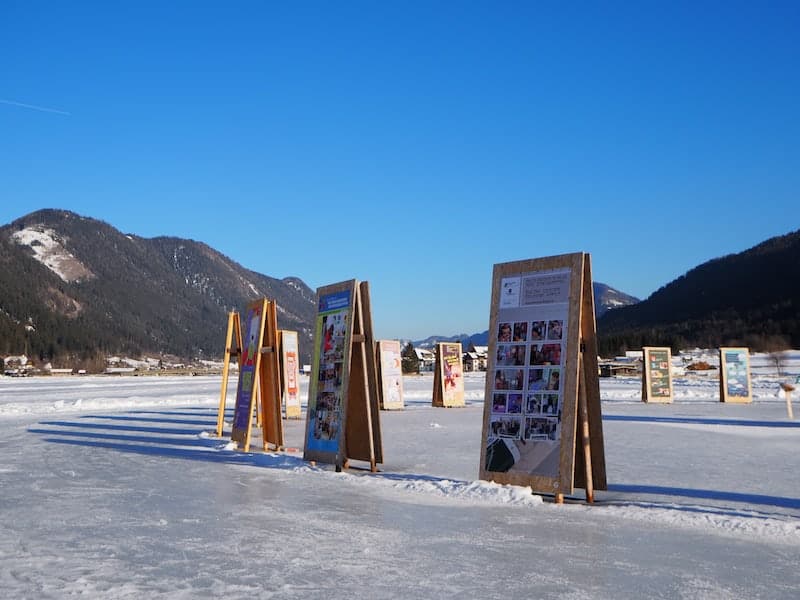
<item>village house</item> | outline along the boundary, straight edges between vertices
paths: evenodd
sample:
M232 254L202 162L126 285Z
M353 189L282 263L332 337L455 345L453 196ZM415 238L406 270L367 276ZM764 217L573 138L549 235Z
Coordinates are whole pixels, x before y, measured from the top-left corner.
M482 346L471 344L463 356L463 368L465 372L485 371L487 367L488 357L488 346Z
M434 352L421 348L414 348L418 362L419 368L419 372L434 372L436 360Z

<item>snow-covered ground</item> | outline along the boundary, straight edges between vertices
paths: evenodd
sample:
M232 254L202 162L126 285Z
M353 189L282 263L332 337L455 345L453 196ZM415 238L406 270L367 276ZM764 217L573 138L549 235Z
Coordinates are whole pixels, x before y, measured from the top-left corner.
M213 438L220 387L220 377L102 377L0 378L0 589L4 598L110 597L227 598L798 598L800 587L800 402L795 400L796 421L789 421L776 375L756 375L752 405L720 404L716 378L706 375L676 378L674 404L642 404L638 378L600 380L609 490L597 493L593 507L577 499L560 506L525 489L477 481L483 402L483 375L466 374L466 409L431 408L432 376L404 378L406 410L381 413L385 461L377 475L358 470L337 474L329 466L304 464L301 452L244 454L229 449L228 439ZM288 446L302 447L304 420L285 422ZM800 373L792 363L782 380ZM233 407L234 382L230 384L228 407Z

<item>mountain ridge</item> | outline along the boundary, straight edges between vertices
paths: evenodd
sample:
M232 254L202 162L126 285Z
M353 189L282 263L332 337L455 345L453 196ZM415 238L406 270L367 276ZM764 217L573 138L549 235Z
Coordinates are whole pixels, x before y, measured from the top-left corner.
M781 236L776 236L743 251L712 259L694 268L662 287L640 303L609 312L597 321L601 353L610 354L647 345L665 345L675 349L694 347L746 346L759 352L800 346L800 229Z
M298 330L304 361L309 358L311 331L315 313L314 292L297 277L277 279L249 270L202 242L166 236L147 238L121 232L104 222L59 209L43 209L24 216L0 228L0 285L4 293L0 299L0 352L7 354L23 350L42 359L79 358L88 360L100 354L165 353L187 358L222 354L228 311L241 310L248 301L265 296L277 300L279 328Z

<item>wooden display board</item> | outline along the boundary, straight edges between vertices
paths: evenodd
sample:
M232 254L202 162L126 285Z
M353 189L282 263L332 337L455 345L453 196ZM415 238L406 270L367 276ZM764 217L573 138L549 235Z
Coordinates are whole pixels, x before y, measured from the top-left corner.
M378 372L379 405L382 410L404 410L402 368L402 351L400 342L395 340L379 340L376 344L376 353Z
M437 343L435 353L434 385L433 390L432 407L465 407L464 396L463 365L462 360L462 347L460 342L454 343Z
M749 352L749 348L733 347L721 347L719 351L720 355L720 402L747 403L752 402L752 394Z
M220 438L223 434L224 420L227 396L230 365L231 356L237 357L240 370L242 361L242 342L240 320L238 312L230 312L228 315L228 321L223 362L222 380L217 422L216 431L216 436Z
M279 330L279 344L281 393L282 403L286 418L300 419L301 415L301 408L299 378L299 345L297 332L293 331Z
M383 462L373 334L368 283L352 280L316 289L318 310L315 325L314 347L307 415L304 460L312 460L334 464L337 470L348 467L350 459L370 462L372 472L377 470L376 464Z
M642 401L650 403L673 403L673 387L671 371L671 349L667 347L643 347L642 395Z
M587 501L592 502L595 489L606 490L606 477L590 256L584 252L494 265L493 275L488 360L479 478L505 484L530 485L534 492L555 494L557 502L577 487L585 489Z
M277 307L275 302L264 298L248 304L242 324L244 333L233 425L231 437L243 451L248 452L250 447L254 412L257 406L256 402L260 397L263 449L268 451L270 444L277 449L284 447L278 375L277 331Z

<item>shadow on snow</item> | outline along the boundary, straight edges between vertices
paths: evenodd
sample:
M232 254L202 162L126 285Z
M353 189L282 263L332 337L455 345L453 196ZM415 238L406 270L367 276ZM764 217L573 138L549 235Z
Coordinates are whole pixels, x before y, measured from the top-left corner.
M206 437L201 434L215 428L215 421L197 421L100 415L92 415L93 419L127 421L131 424L94 423L73 421L40 421L37 427L28 428L28 432L41 436L50 443L106 449L122 452L208 462L247 465L277 469L290 469L325 470L324 467L312 467L300 457L278 452L245 453L226 449L229 438ZM655 495L665 497L678 497L776 507L800 510L800 498L665 486L626 484L609 484L608 492L635 495ZM799 426L793 423L783 423L691 418L606 416L607 420L693 423L756 426ZM381 472L369 475L391 481L423 481L447 483L455 480L443 477L416 474ZM132 424L137 421L148 423L154 422L205 425L208 429L165 427ZM143 414L156 414L168 417L175 415L196 415L196 413L139 411ZM670 505L673 510L703 511L701 507L678 507ZM609 503L627 503L624 498L610 499Z
M800 498L795 498L713 490L684 488L667 486L639 485L633 484L608 484L608 491L630 494L641 494L665 496L676 496L688 498L731 502L770 506L792 509L800 509Z
M710 418L700 417L671 417L620 415L603 415L603 421L616 421L633 422L656 423L668 423L733 426L756 427L785 428L800 428L800 422L780 421L766 421Z

